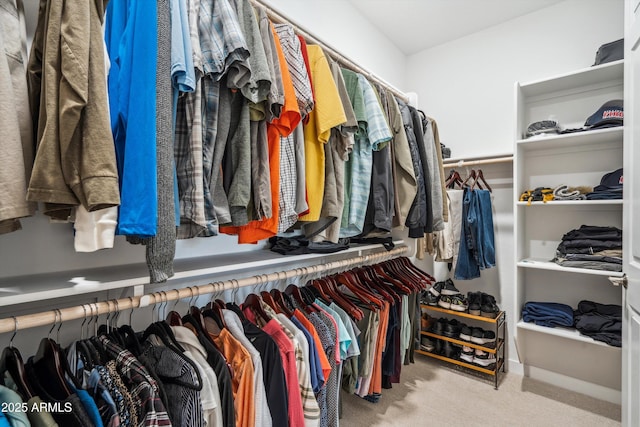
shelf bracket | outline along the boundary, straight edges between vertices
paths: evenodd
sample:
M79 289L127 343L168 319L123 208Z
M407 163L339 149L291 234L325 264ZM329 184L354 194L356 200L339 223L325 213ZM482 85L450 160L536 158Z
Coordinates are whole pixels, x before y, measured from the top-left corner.
M608 277L609 281L615 286L619 286L621 285L626 289L627 289L628 283L627 277L625 273L622 277Z

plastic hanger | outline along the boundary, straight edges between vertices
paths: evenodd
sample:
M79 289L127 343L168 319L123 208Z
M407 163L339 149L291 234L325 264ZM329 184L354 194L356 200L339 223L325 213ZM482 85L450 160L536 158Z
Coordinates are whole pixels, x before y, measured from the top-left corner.
M32 398L34 394L28 382L23 360L19 350L13 346L13 341L17 333L18 327L18 322L17 317L13 316L15 327L14 332L10 340L9 346L4 349L0 358L0 384L5 385L5 373L11 374L10 375L17 388L19 393L23 399L23 401L27 401Z

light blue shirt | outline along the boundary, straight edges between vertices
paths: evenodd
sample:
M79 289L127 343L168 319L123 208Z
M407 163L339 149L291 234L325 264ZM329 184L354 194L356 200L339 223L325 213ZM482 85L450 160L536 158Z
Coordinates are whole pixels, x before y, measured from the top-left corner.
M351 346L352 340L351 336L349 334L346 326L341 318L335 310L320 301L317 299L313 302L324 310L335 320L338 327L338 336L340 355L340 360L346 360L348 356L347 355L347 349Z

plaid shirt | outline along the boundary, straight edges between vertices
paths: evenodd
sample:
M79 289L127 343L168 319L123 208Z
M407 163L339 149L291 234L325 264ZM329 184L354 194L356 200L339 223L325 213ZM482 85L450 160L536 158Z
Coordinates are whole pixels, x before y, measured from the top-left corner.
M293 27L289 24L274 24L289 70L295 91L299 109L303 120L314 107L314 101L311 84L308 71L302 55L300 42L294 31Z
M164 405L159 397L159 386L140 362L132 353L125 349L124 350L104 336L100 336L100 340L103 345L108 356L115 360L118 371L123 378L126 378L131 386L130 392L133 397L141 403L138 427L150 427L171 426L170 420Z

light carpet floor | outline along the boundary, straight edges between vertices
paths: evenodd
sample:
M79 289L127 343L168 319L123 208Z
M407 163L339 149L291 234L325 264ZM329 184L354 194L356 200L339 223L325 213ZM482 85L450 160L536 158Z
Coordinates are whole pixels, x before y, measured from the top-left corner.
M435 426L474 426L503 426L507 427L557 426L604 427L621 425L621 406L559 388L512 373L507 373L500 378L499 389L494 390L492 377L479 377L462 372L438 361L416 354L416 363L402 367L401 384L394 384L391 390L384 389L380 401L375 404L353 395L342 393L343 405L340 427Z

